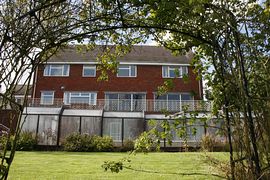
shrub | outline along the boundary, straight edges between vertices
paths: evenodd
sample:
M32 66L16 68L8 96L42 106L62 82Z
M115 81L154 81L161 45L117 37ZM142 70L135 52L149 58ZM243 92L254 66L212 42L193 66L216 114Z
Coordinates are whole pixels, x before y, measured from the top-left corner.
M67 151L83 152L102 151L111 151L113 148L113 141L111 137L106 137L108 136L102 137L94 135L95 136L93 136L85 134L73 133L66 137L63 146L64 144L64 150Z
M121 150L125 152L126 151L133 151L134 149L134 141L130 139L126 139L123 143L123 146Z
M90 136L86 134L80 135L82 134L77 133L73 133L71 134L65 138L64 145L64 149L65 151L69 151L84 152L91 151L91 147L92 141L91 136Z
M101 152L101 151L105 152L112 151L113 149L113 141L111 137L107 136L102 137L94 135L92 138L93 138L94 151Z
M33 148L35 148L37 144L37 140L35 136L32 132L24 131L25 132L21 132L17 141L16 150L23 151L30 151L35 149Z

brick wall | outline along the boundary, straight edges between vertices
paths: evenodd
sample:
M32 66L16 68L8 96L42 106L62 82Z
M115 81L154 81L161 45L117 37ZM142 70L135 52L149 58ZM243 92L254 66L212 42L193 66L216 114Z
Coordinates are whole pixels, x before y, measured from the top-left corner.
M55 98L63 98L63 91L98 91L98 99L104 99L104 93L109 91L114 92L147 92L147 99L153 99L153 92L156 92L158 86L163 84L164 80L162 77L162 66L152 65L137 65L137 77L117 77L116 74L109 73L109 81L97 81L97 78L99 76L99 72L97 72L97 77L86 77L82 77L82 73L83 65L70 65L70 72L69 77L44 77L43 74L44 66L40 66L37 72L37 77L35 93L34 98L40 98L40 91L47 91L51 90L55 91ZM195 99L202 99L198 96L203 93L198 91L200 91L201 82L196 80L196 76L193 72L191 67L189 67L189 83L184 83L183 79L179 78L173 80L175 88L170 92L188 92L192 91L196 93ZM65 86L65 90L61 90L61 86Z

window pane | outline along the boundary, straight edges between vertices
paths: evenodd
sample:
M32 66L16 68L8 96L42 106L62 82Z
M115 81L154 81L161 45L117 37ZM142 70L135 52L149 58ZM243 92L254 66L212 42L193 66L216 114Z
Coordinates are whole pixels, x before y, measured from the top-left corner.
M181 100L192 100L192 96L189 94L181 94Z
M119 69L129 69L131 67L128 65L119 65Z
M96 135L100 135L101 131L101 117L82 117L81 124L81 133L83 134Z
M171 69L170 67L169 72L169 77L175 77L176 76L175 71L175 69Z
M89 103L89 97L72 97L71 95L70 102L71 103Z
M65 104L75 103L76 105L77 103L80 104L80 103L85 104L96 105L96 93L88 92L65 92L64 95L64 100Z
M167 100L167 95L159 95L161 96L157 95L156 94L155 99L162 100Z
M106 99L118 99L118 94L106 94Z
M168 94L168 100L180 100L180 98L179 94Z
M50 65L46 65L44 71L44 75L48 76L50 71Z
M162 76L164 77L168 77L168 66L162 66Z
M119 97L119 99L131 99L131 94L121 94L120 92Z
M87 97L88 97L92 94L88 93L81 93L80 96Z
M69 65L46 65L44 71L44 75L47 76L68 76L69 74Z
M133 99L145 99L145 94L133 94Z
M84 65L83 68L83 76L95 77L96 75L96 66L88 66Z
M103 121L104 124L103 135L111 136L113 139L113 140L117 141L121 141L122 130L121 126L122 128L122 120L119 118L104 118Z
M188 67L187 66L183 66L182 69L182 75L187 75L188 73Z
M131 76L134 77L136 76L136 66L131 66Z
M69 65L63 65L64 71L63 69L63 74L64 76L68 76L69 72Z
M124 77L122 76L127 77L129 76L129 69L119 69L118 74L119 75L117 76Z
M72 97L76 96L80 96L80 93L76 93L72 92L74 93L70 93L70 96L74 96Z
M136 75L136 66L134 65L119 65L118 70L118 77L135 77Z
M50 91L43 91L45 92L41 92L41 102L40 103L45 105L49 105L53 104L54 92Z
M144 130L144 120L142 119L124 119L124 137L125 141L127 139L133 140L137 138Z
M64 74L63 73L63 66L57 65L51 65L51 70L50 75L55 76Z
M43 145L56 145L57 141L57 137L58 123L58 116L44 115L40 115L38 131L38 144Z

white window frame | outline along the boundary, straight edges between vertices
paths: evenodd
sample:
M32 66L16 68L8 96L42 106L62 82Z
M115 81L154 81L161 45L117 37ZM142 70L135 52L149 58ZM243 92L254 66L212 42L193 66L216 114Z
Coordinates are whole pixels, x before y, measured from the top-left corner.
M85 77L96 77L96 65L83 65L83 69L82 76ZM85 70L88 70L86 69L94 70L94 75L85 75Z
M54 91L41 91L41 93L40 104L45 105L53 105L54 101ZM44 98L45 98L48 97L46 98L51 97L51 102L50 103L46 103L44 102ZM50 95L45 95L45 97L44 97L44 93L53 93Z
M162 77L165 78L183 78L183 74L184 75L188 75L188 66L162 66ZM172 71L170 70L176 71L177 68L179 72L179 76L171 77L169 72ZM185 67L185 71L186 73L184 74L183 71Z
M119 65L118 68L117 77L137 77L137 65L123 65ZM129 71L129 75L127 76L120 76L119 73L120 69L127 70ZM132 67L134 66L135 67L134 70L135 68L134 76L130 75L133 73L131 73L132 71Z
M65 104L69 105L73 103L71 103L72 93L80 94L77 96L72 95L74 96L72 97L85 97L89 98L89 100L87 104L92 105L96 105L97 103L97 93L95 92L90 92L76 91L73 91L69 92L64 92L64 104ZM88 94L88 96L84 96L81 94ZM81 105L82 104L83 104L85 103L81 103ZM77 103L80 104L80 103L80 102Z
M43 74L45 76L56 76L63 77L61 76L65 77L69 76L70 66L71 65L63 64L49 64L45 65L45 66ZM61 74L57 75L52 75L52 69L61 69ZM67 74L64 74L65 65L67 68Z

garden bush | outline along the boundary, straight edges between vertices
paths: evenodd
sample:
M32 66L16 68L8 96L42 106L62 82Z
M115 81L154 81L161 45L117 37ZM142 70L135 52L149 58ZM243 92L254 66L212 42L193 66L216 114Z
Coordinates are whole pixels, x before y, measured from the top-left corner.
M37 140L35 135L34 134L34 133L26 131L22 131L24 132L21 132L17 141L16 148L16 150L21 151L30 151L35 149L37 145ZM14 136L10 136L9 140L7 143L8 135L4 134L5 135L1 135L0 140L0 149L4 149L6 145L8 142L7 149L10 150L14 143Z
M94 135L95 136L92 136L94 148L94 151L101 152L101 151L104 152L112 151L113 149L113 141L111 137L107 136L102 137Z
M112 138L105 136L106 137L102 137L94 135L93 136L86 134L73 133L66 137L64 141L64 150L67 151L84 152L103 151L112 151L113 149L113 142Z
M34 134L34 133L26 131L24 131L20 133L18 141L17 140L16 150L23 151L30 151L35 149L37 145L37 139L35 135Z
M65 138L64 145L64 149L65 151L69 151L84 152L91 151L92 147L91 148L92 142L92 138L86 134L82 134L82 135L78 133L73 133L71 134Z

